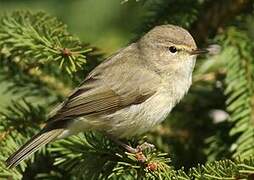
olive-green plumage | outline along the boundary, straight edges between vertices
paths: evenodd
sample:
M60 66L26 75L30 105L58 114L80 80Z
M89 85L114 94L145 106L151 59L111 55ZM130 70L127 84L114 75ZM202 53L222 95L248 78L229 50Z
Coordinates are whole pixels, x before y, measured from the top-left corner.
M23 146L6 161L9 167L14 167L21 161L44 145L56 139L63 138L76 133L88 130L94 130L99 131L119 139L144 133L160 122L164 120L176 103L180 101L191 85L192 77L192 72L194 67L197 54L206 52L207 51L197 50L196 45L191 35L185 30L177 26L170 25L156 26L135 43L131 44L107 59L93 70L79 87L60 105L54 110L42 131Z

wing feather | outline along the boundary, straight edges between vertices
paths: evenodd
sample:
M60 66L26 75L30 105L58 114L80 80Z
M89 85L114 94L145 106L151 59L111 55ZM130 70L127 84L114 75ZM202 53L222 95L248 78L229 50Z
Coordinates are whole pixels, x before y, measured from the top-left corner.
M68 97L66 101L59 106L54 112L49 121L55 121L75 118L76 117L90 115L96 115L102 113L109 113L134 104L138 104L144 102L149 98L157 91L158 83L160 83L160 79L156 73L144 67L143 61L136 57L136 52L137 48L131 49L135 44L122 51L125 51L123 56L119 55L115 56L104 62L97 67L91 72L83 83ZM151 86L151 84L156 84L156 86Z

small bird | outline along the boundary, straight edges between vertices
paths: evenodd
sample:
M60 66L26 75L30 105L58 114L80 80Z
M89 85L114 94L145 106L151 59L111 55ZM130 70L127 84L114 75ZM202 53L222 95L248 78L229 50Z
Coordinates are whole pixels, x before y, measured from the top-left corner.
M194 68L197 55L201 54L208 53L208 49L198 49L194 40L188 31L180 27L172 25L162 25L153 28L136 42L122 49L115 54L108 58L95 68L85 79L80 86L75 89L67 99L54 110L43 129L6 160L6 163L9 168L17 166L23 160L43 146L52 141L90 130L98 131L105 134L130 151L136 150L121 142L120 139L139 135L144 133L165 119L172 109L183 97L187 92L192 82L192 73Z

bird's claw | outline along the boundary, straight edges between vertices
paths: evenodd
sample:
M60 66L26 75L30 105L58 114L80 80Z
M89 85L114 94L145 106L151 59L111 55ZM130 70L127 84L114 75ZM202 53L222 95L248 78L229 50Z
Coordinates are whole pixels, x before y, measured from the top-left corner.
M155 146L152 144L145 142L143 144L139 145L136 147L138 153L139 152L144 152L142 151L149 149L147 150L151 150L155 149Z
M155 148L156 147L152 144L145 142L142 144L137 146L135 149L136 158L139 162L144 163L147 161L147 160L144 154L143 155L143 151L147 150L147 149L151 150Z

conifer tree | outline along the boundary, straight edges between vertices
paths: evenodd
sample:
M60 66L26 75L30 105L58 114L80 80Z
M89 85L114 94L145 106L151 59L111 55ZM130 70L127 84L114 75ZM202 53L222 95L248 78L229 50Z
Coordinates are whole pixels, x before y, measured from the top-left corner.
M5 82L8 86L7 90L16 97L11 104L0 112L0 179L95 179L179 179L183 180L196 179L204 180L227 179L253 179L254 169L254 53L253 35L254 29L253 23L254 17L253 11L254 2L250 0L232 0L218 1L206 0L202 1L192 0L145 0L135 3L142 3L148 10L145 20L136 31L137 38L156 25L165 24L175 24L187 28L192 34L197 42L198 46L206 46L212 42L221 45L222 49L221 53L215 56L207 56L197 61L191 90L181 103L177 105L168 119L143 137L133 138L128 141L133 147L145 141L155 144L156 148L144 150L145 162L140 162L138 154L128 153L105 137L97 132L86 132L49 144L15 169L9 169L5 166L4 162L8 156L23 144L43 126L51 109L64 99L83 79L87 73L106 57L97 48L85 42L81 42L78 37L71 34L64 23L44 12L15 11L4 15L0 17L0 82Z

